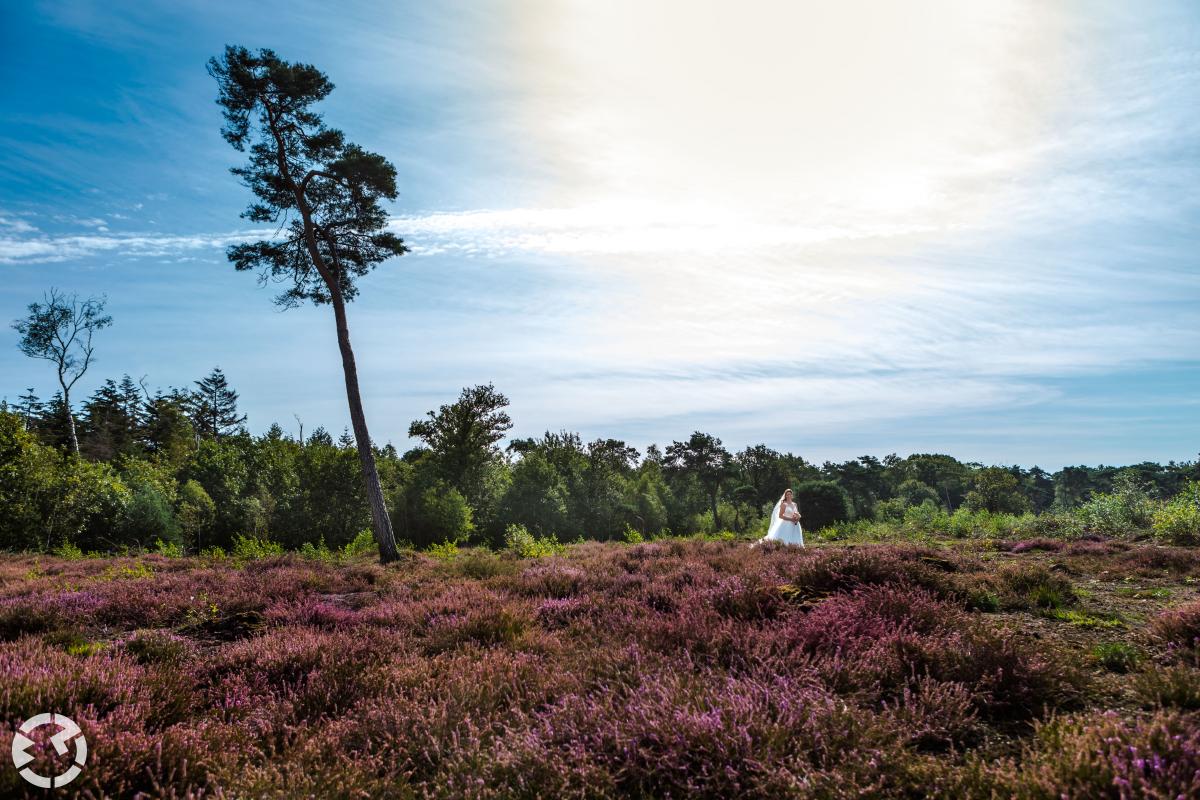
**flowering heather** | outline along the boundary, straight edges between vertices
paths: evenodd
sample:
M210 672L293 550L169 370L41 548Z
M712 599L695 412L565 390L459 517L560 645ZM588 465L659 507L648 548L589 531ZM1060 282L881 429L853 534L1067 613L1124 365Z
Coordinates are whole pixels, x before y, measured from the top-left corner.
M1151 634L1167 645L1179 648L1193 648L1200 649L1200 600L1162 612L1151 620L1150 627Z
M27 717L49 709L70 716L82 726L91 748L86 769L59 795L79 797L271 798L744 797L1175 797L1195 792L1198 723L1175 675L1191 666L1166 666L1198 615L1194 603L1157 616L1142 640L1147 663L1122 677L1094 665L1092 637L1119 634L1081 630L1046 616L1046 603L1095 603L1103 579L1078 594L1070 577L1113 571L1137 549L1072 554L1032 547L1003 553L890 545L748 548L745 542L664 540L637 544L582 543L551 557L531 559L467 550L442 560L418 555L387 567L274 556L242 564L201 559L0 559L0 744ZM1126 678L1149 710L1113 716L1114 681ZM0 768L0 796L41 797L10 768ZM1111 598L1147 609L1170 600L1131 599L1114 577ZM53 749L41 748L36 762L52 773ZM1075 557L1064 573L1048 563Z

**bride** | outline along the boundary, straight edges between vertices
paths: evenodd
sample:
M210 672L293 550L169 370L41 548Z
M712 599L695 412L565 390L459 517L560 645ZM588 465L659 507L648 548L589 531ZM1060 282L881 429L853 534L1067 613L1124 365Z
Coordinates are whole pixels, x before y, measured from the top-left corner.
M794 501L792 491L789 487L775 505L771 514L770 523L766 536L752 544L754 546L766 541L777 541L789 544L804 546L803 533L800 523L800 514L797 505Z

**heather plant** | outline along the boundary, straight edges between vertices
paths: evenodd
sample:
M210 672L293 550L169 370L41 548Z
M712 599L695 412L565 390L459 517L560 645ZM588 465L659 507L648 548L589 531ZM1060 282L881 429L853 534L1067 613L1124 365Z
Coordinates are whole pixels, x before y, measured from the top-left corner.
M1160 712L1144 718L1132 718L1110 711L1105 713L1058 718L1047 723L1038 729L1036 746L1027 752L1020 767L998 770L1002 790L998 793L1020 798L1100 797L1172 799L1196 796L1200 791L1200 731L1194 723L1194 718L1175 712Z
M1200 711L1200 669L1196 663L1185 662L1164 665L1152 665L1134 676L1134 689L1146 707L1174 708L1184 711Z
M1050 560L1093 575L1122 570L1130 553L1166 550L1165 564L1185 564L1178 549L1075 541L1060 549L876 545L748 548L745 542L674 538L636 544L584 542L547 559L463 547L452 561L416 557L385 567L351 558L168 559L67 560L0 558L0 740L46 703L81 722L93 752L70 797L152 797L722 797L1119 797L1126 780L1130 796L1189 796L1183 770L1195 732L1195 660L1154 616L1127 679L1096 674L1104 657L1116 668L1121 649L1094 650L1113 633L1040 618L1039 587L1069 610L1077 593ZM1085 611L1099 617L1101 596L1147 609L1164 600L1118 595L1111 580L1077 582L1093 590ZM20 777L0 770L0 796L20 795ZM1126 711L1115 722L1099 713L1117 703ZM977 613L988 596L996 613Z
M1196 601L1162 612L1151 619L1149 627L1150 635L1170 647L1189 649L1200 649L1200 601Z

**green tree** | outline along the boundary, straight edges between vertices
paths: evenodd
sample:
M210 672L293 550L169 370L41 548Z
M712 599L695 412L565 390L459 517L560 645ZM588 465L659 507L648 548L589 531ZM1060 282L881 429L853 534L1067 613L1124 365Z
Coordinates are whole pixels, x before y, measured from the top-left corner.
M936 490L932 487L916 479L909 479L900 484L896 493L897 497L902 500L905 506L919 506L927 500L940 506L940 499Z
M693 475L702 487L710 503L714 526L719 525L718 500L722 484L730 476L732 457L722 445L722 440L696 430L686 442L673 442L665 451L665 462L670 468Z
M189 480L180 486L176 513L184 540L195 547L197 552L210 545L210 536L216 517L216 505L200 483L194 480Z
M198 388L187 397L186 406L195 430L203 436L216 439L237 431L247 418L245 414L238 414L238 393L229 386L227 378L219 367L215 367L208 376L194 383Z
M334 85L312 65L285 62L268 48L253 54L243 47L229 46L221 59L210 59L208 71L217 80L225 121L223 137L240 152L251 146L248 165L233 169L257 198L243 215L252 221L284 224L285 236L231 247L227 255L238 270L260 270L265 275L291 284L277 300L286 307L308 302L332 305L352 425L381 561L390 563L399 557L363 409L356 364L349 334L346 305L358 292L356 281L386 259L408 252L401 238L385 230L388 219L380 201L396 198L396 169L384 158L346 141L341 131L327 127L311 106L327 97Z
M965 502L967 508L975 513L983 511L994 513L1021 514L1029 511L1029 502L1023 493L1018 478L1008 469L993 466L984 468L976 472L972 479L972 489L968 492Z
M760 509L768 504L773 504L792 481L783 456L762 443L745 449L734 456L734 465L740 474L743 484L752 488L755 492L750 502Z
M149 454L177 467L184 463L195 446L195 430L186 412L186 399L183 393L175 389L166 394L159 392L145 404L144 445Z
M500 456L498 445L513 424L505 409L510 401L490 384L463 389L458 400L451 404L442 405L437 412L429 411L426 419L413 421L409 428L409 436L420 439L431 452L441 478L461 492L471 503L480 491L487 464Z
M65 295L52 287L44 297L44 303L29 304L29 315L24 319L14 321L12 326L20 336L18 347L26 356L47 360L55 366L57 379L61 388L71 450L77 455L80 451L74 415L71 409L70 392L92 363L94 352L93 336L96 332L112 324L112 318L104 314L105 298L89 298L80 302L77 295Z
M838 483L826 480L804 481L796 486L793 494L801 514L801 524L806 529L815 531L833 524L850 519L853 515L853 507L848 494Z
M1092 491L1091 470L1085 466L1068 466L1053 475L1054 488L1054 506L1062 510L1069 510L1078 507L1088 499Z
M125 374L119 384L109 378L83 405L81 448L84 455L97 460L112 460L121 455L129 455L141 452L146 419L142 390L129 376Z
M569 491L561 475L545 454L539 451L527 452L513 467L511 484L503 500L503 517L507 522L520 524L542 536L555 534L564 539L571 538L583 530L569 514Z

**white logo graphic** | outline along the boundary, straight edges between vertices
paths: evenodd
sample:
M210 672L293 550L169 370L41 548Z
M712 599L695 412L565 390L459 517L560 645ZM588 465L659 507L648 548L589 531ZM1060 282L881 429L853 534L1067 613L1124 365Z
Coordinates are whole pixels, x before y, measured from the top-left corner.
M12 745L12 754L13 762L19 773L26 781L40 788L52 788L64 786L79 775L86 760L87 752L87 744L80 728L74 721L63 715L51 713L42 713L30 718L24 722L15 734ZM59 755L66 755L69 741L74 740L76 744L75 749L74 763L65 773L48 778L40 775L25 765L35 759L27 750L35 744L27 735L44 725L54 725L63 729L49 739Z

